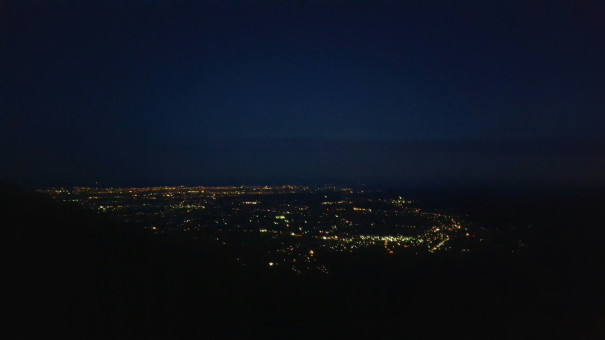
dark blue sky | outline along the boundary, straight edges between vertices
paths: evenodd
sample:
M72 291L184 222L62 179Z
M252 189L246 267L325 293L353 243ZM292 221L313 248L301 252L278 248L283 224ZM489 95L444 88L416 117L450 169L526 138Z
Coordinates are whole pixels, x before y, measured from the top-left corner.
M97 181L105 185L291 183L337 182L342 184L365 182L389 185L410 185L431 183L523 181L605 183L605 139L602 131L605 126L605 6L597 1L409 1L402 5L394 2L352 2L297 1L282 6L279 2L182 2L146 1L124 4L62 1L54 5L0 1L0 72L2 180L27 185L87 185Z

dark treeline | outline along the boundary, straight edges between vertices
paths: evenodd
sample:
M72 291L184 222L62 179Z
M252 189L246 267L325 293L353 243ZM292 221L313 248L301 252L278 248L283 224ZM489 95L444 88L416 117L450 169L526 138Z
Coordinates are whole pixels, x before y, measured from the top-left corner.
M214 243L200 240L158 238L133 227L112 222L99 215L76 207L60 205L41 195L3 187L0 194L5 246L5 277L9 284L7 295L11 338L58 335L81 338L174 338L189 336L281 338L409 336L413 338L597 338L604 335L605 305L602 207L604 194L600 191L558 193L537 192L523 195L499 194L490 191L456 196L446 193L441 194L443 206L472 214L473 226L485 228L486 242L469 254L449 253L385 257L362 254L332 257L330 275L311 274L299 276L287 271L277 271L255 266L241 267L229 260L229 248L218 248ZM502 246L519 242L525 246L512 248Z

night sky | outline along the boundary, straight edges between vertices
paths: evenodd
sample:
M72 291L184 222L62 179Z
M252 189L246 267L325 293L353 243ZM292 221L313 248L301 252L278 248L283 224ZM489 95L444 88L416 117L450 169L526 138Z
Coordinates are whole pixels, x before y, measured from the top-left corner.
M413 1L401 5L390 1L251 1L182 2L154 1L129 2L57 1L51 6L42 2L0 1L0 181L28 186L102 185L107 186L251 184L366 184L397 186L484 183L554 183L605 184L605 2L597 1Z

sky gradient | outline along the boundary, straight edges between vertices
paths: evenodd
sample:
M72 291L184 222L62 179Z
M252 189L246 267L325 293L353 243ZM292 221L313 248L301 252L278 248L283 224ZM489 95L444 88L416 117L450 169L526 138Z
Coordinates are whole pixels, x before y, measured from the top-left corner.
M55 4L0 2L0 101L0 149L3 161L0 180L31 186L84 185L188 185L276 183L370 183L390 185L457 182L544 181L605 184L605 139L602 132L605 125L605 5L595 1L443 2L409 1L402 5L391 2L249 2L138 2L78 3L66 1Z

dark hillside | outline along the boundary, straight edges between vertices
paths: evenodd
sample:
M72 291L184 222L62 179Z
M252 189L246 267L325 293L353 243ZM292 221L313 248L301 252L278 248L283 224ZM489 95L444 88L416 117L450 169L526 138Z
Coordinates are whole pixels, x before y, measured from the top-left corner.
M193 335L208 335L271 338L345 337L410 336L417 338L445 337L498 338L596 338L603 335L605 286L603 275L602 220L598 219L599 208L577 199L547 201L530 212L507 214L526 202L508 201L505 211L483 199L481 209L487 214L485 218L475 211L482 226L499 219L503 223L523 222L533 227L522 232L526 246L511 254L500 251L496 244L488 244L471 254L449 254L403 255L386 258L371 254L358 254L331 258L333 272L326 276L315 275L297 276L288 272L269 271L265 268L244 268L227 261L226 250L206 241L160 239L129 226L113 223L94 213L68 206L61 206L44 196L3 188L0 198L4 221L5 277L11 285L6 291L9 301L11 338L57 335L81 338L139 338L143 336L165 338ZM501 227L488 242L496 243L511 234Z

